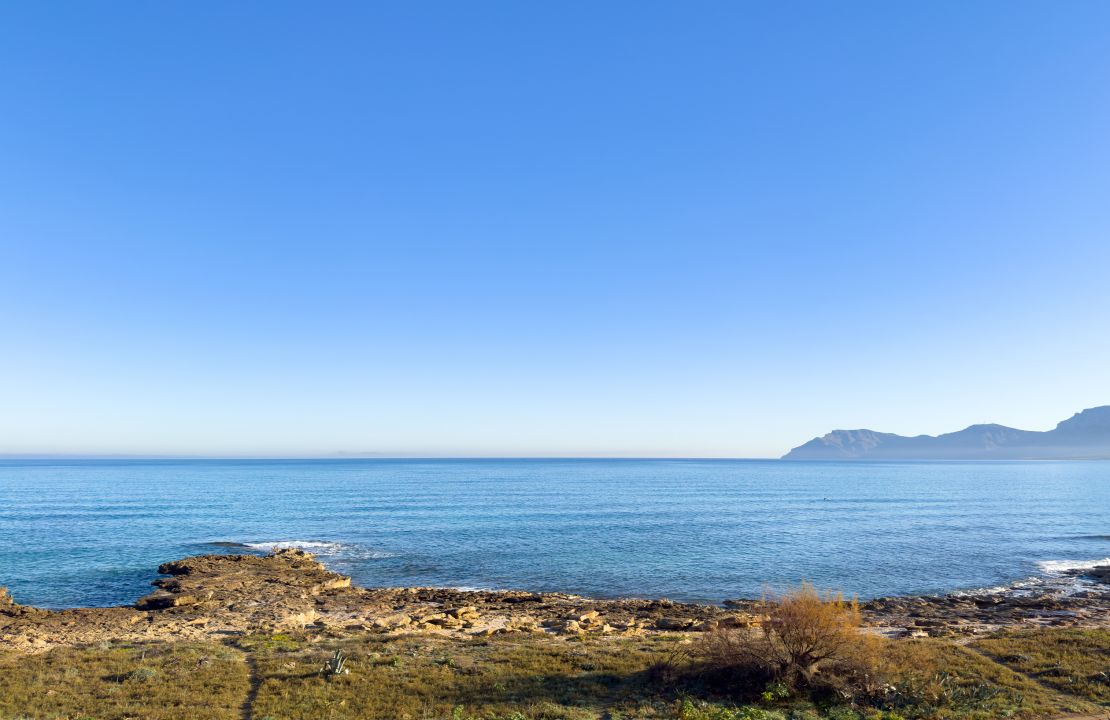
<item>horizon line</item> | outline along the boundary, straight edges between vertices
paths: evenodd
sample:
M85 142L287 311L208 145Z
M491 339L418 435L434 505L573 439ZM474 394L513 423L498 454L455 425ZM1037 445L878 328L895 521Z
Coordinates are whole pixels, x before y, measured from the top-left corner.
M269 460L306 461L347 460L727 460L732 461L743 460L758 461L781 460L781 457L701 456L637 455L419 455L392 454L280 455L195 455L107 453L103 454L83 453L0 453L0 460L214 460L251 460L264 461Z

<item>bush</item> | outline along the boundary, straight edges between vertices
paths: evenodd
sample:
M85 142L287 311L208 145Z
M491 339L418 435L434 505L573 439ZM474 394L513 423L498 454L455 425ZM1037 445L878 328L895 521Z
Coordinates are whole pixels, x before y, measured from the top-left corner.
M706 634L699 646L699 657L710 672L729 674L733 680L744 681L749 689L766 687L768 683L782 683L792 689L816 689L820 687L842 691L845 683L855 686L868 682L875 666L875 639L861 632L861 614L856 600L847 601L839 594L820 594L811 584L803 583L799 588L778 598L765 599L757 608L763 619L759 627L747 629L720 629Z

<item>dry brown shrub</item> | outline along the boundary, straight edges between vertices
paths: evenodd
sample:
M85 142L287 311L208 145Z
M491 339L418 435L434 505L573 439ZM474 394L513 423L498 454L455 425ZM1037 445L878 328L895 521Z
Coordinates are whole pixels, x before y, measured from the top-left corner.
M707 669L760 686L771 681L782 682L794 688L813 687L818 683L834 686L857 685L867 681L876 665L877 647L875 638L861 631L861 614L856 600L845 600L841 594L820 593L810 584L804 583L798 588L778 597L764 598L757 609L763 620L758 627L741 629L722 629L707 633L700 644L699 655Z

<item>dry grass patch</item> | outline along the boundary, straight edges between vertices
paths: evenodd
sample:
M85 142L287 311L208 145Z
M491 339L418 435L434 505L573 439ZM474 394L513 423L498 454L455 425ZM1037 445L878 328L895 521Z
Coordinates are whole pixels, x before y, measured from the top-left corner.
M255 655L261 684L254 705L254 717L288 720L327 718L410 720L427 719L511 718L584 720L602 717L671 717L673 702L657 697L649 669L661 656L660 646L674 643L655 639L578 641L545 637L502 638L468 641L423 637L382 638L370 636L356 640L322 643L295 650L261 650ZM326 680L319 673L324 662L336 648L344 649L350 674Z
M965 718L969 720L993 720L997 718L1044 718L1071 712L1087 712L1097 709L1089 703L1055 693L1030 679L968 649L943 640L892 641L884 654L891 683L888 691L878 698L876 704L909 718Z
M1001 663L1063 692L1105 705L1110 705L1110 629L1079 630L1073 629L1043 629L1003 633L977 641L973 646Z
M0 658L0 718L32 718L36 720L122 720L126 719L163 720L186 718L201 720L230 720L237 717L248 690L248 672L240 654L222 645L181 643L172 645L136 645L57 649L38 655L6 655Z

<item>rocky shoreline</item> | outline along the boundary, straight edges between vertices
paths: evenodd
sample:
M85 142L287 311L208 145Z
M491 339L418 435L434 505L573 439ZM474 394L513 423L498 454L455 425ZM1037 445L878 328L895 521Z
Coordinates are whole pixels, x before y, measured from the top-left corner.
M745 627L759 624L758 603L752 600L731 600L720 606L638 599L591 599L568 594L513 591L467 591L437 588L361 588L352 585L349 577L330 571L310 554L298 549L281 549L266 555L202 555L160 565L159 573L168 576L152 582L157 589L131 606L48 610L15 604L6 590L0 588L0 647L36 653L58 646L113 642L209 640L256 633L297 631L321 639L368 633L432 633L459 637L522 633L574 636L585 634L623 636L665 632L696 633L720 627ZM878 598L860 604L867 625L885 636L975 636L1007 627L1110 627L1110 565L1082 572L1088 583L1082 590L1065 593L1050 585L1017 594L999 591L970 595Z

